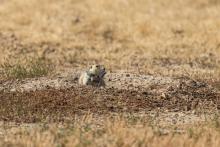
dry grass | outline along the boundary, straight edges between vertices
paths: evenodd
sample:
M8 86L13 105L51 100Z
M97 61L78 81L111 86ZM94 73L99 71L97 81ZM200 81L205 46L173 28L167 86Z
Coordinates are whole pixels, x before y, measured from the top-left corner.
M47 75L48 71L44 65L34 66L27 59L38 57L51 61L51 64L56 66L57 72L69 68L82 68L94 62L104 64L108 70L115 70L119 69L128 70L142 74L149 74L174 77L187 76L193 79L199 79L213 82L219 90L220 64L220 33L219 29L220 25L220 4L218 0L124 0L62 0L0 0L0 59L1 71L5 72L4 79L10 78L14 79ZM26 128L22 126L7 129L7 125L0 129L0 146L112 146L216 146L220 146L219 122L215 121L215 128L209 125L203 126L192 126L185 129L187 133L180 134L172 133L164 135L147 124L143 122L132 124L127 123L127 120L122 119L114 120L109 119L102 122L101 127L92 127L94 123L84 121L66 125L48 124L44 126L30 127ZM18 99L14 102L12 98L12 102L19 103ZM1 108L0 111L8 112ZM5 132L1 136L1 130ZM57 101L58 105L63 102ZM218 96L215 101L219 101Z
M139 121L134 122L128 119L117 117L112 118L108 117L101 121L99 121L95 117L96 123L92 115L88 115L84 117L79 119L76 118L73 123L63 124L44 124L26 125L22 125L18 127L5 127L2 124L1 128L4 128L4 136L0 137L0 146L39 146L43 147L62 146L78 146L82 147L87 146L118 146L122 147L133 146L146 146L159 147L168 146L173 147L177 146L184 147L196 147L207 146L218 147L220 144L220 138L219 126L217 127L208 122L206 125L196 125L189 127L181 127L185 129L181 132L183 133L178 133L178 130L175 130L175 126L171 128L167 132L165 128L161 128L158 126L152 126L146 123Z
M21 62L21 61L15 64L11 64L10 61L6 62L5 63L1 65L2 71L2 77L9 79L16 79L31 78L43 76L47 76L52 70L52 65L49 65L44 59L40 58L35 58L37 59L27 59L25 60L25 64Z
M167 0L166 2L162 0L155 1L149 0L140 0L136 1L128 0L112 1L94 0L77 1L79 0L67 0L63 1L55 0L12 0L8 1L1 1L0 12L0 22L1 32L9 38L13 34L18 38L17 41L11 41L11 46L1 47L1 60L9 58L12 60L26 56L34 56L37 54L52 59L55 64L60 67L81 67L94 62L102 63L112 70L119 69L129 69L133 71L138 71L142 73L167 75L172 76L178 76L187 75L195 78L208 79L212 78L219 79L220 72L219 61L220 46L219 45L220 34L218 30L220 24L219 17L219 2L215 0L199 0L195 1L189 0ZM18 54L20 45L26 49L26 54Z

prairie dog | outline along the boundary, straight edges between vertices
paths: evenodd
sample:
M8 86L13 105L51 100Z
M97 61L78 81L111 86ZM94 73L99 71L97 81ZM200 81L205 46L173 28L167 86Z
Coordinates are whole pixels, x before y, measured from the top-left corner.
M79 79L79 84L84 85L86 85L99 86L97 87L101 86L105 86L104 77L106 73L105 68L103 66L99 65L92 65L88 70L82 73Z

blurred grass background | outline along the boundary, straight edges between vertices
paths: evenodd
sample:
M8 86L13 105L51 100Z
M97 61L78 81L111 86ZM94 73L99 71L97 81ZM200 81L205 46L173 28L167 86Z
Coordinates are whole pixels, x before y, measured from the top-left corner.
M124 69L145 74L155 74L173 76L189 76L194 78L211 79L211 78L218 79L219 73L220 34L219 30L220 24L220 12L219 14L220 2L217 0L165 0L135 0L114 0L110 1L98 0L65 0L61 1L57 0L0 0L0 63L4 63L10 61L14 63L24 58L31 58L36 56L45 58L51 60L58 70L65 68L83 68L89 64L96 63L104 64L110 70Z

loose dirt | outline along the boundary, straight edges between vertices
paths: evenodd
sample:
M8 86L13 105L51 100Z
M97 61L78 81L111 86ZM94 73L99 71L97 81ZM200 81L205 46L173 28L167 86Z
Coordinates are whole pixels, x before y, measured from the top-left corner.
M7 81L1 83L0 104L2 107L0 111L0 120L4 121L27 122L36 122L49 119L55 121L62 121L73 118L77 115L82 115L90 113L97 115L105 115L117 113L120 114L127 114L131 113L136 114L142 113L146 114L157 113L161 116L161 120L157 120L162 123L162 120L167 120L166 122L180 123L186 121L191 122L200 120L195 116L204 112L217 112L220 107L220 97L218 91L210 85L201 81L197 81L184 77L180 78L160 77L156 77L149 75L138 75L138 74L122 72L108 73L105 79L107 86L98 88L87 86L81 86L77 84L78 77L80 73L71 71L50 79L45 77L44 78L28 79L17 81ZM192 120L189 119L191 114L192 116ZM172 113L176 113L173 117Z

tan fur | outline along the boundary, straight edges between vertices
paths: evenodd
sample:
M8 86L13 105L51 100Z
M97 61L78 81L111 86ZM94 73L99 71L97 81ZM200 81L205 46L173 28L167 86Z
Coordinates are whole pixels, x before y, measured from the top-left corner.
M104 77L104 76L106 72L105 73L105 68L103 66L99 65L92 65L89 69L89 70L82 73L79 79L79 84L84 85L86 85L99 86L97 87L101 86L105 86Z

